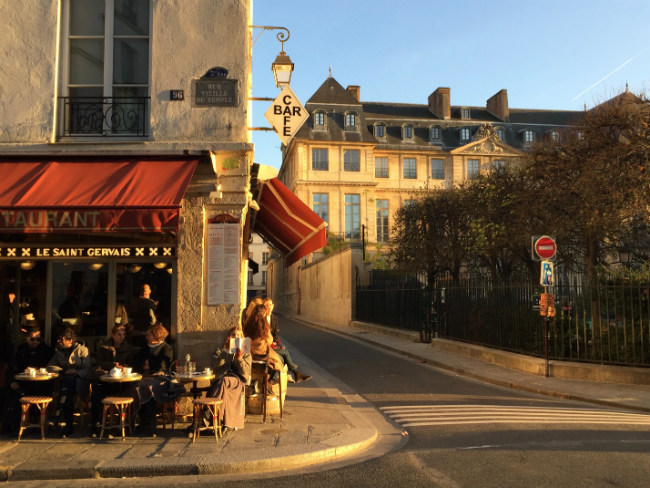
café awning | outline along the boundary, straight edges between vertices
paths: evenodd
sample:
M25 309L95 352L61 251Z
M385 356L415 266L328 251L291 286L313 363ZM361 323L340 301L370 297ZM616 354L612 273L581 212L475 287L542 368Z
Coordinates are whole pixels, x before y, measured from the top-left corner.
M166 232L178 230L180 205L197 164L197 159L187 160L89 160L63 161L0 161L0 232L11 233L108 232Z
M326 223L304 203L276 178L272 178L261 183L257 200L260 208L255 219L254 230L260 234L285 256L285 266L289 266L308 254L321 248L326 245Z

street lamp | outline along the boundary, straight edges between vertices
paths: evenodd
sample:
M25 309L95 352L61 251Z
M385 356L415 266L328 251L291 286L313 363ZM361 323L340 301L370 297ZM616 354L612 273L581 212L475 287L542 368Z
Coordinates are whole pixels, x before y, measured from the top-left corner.
M294 65L290 58L284 50L284 43L290 38L290 33L288 29L284 27L272 26L260 26L252 25L251 28L257 28L265 30L281 30L276 37L281 44L281 50L272 65L272 69L275 81L277 87L282 88L286 86L289 86Z

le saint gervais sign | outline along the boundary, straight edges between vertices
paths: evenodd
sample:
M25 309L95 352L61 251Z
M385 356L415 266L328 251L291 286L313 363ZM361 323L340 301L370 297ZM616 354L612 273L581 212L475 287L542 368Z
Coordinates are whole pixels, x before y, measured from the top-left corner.
M72 258L90 258L94 259L125 258L170 258L175 256L175 247L153 246L98 246L84 247L71 245L49 246L0 246L0 260L50 259L63 258L67 259Z

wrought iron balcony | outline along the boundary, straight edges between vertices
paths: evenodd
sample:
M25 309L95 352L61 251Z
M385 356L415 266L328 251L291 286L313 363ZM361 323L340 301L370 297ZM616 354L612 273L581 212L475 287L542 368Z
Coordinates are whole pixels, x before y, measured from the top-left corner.
M150 97L60 97L63 116L63 136L84 137L148 137L148 120Z

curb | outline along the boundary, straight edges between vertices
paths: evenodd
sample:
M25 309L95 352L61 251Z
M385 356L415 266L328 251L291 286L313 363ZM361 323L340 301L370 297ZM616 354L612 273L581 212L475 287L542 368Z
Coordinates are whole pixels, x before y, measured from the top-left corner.
M605 406L650 413L650 407L640 407L622 403L591 398L569 393L563 393L548 389L532 387L513 382L505 381L479 374L454 366L449 365L430 358L376 342L368 338L347 332L335 327L330 327L324 323L312 322L292 316L288 316L291 320L332 332L347 336L374 346L436 367L454 373L494 385L561 399L580 401ZM358 329L382 334L381 329L373 329L369 325ZM403 337L409 337L409 334L388 334L394 336Z

